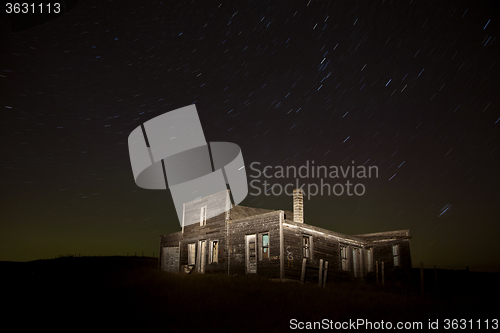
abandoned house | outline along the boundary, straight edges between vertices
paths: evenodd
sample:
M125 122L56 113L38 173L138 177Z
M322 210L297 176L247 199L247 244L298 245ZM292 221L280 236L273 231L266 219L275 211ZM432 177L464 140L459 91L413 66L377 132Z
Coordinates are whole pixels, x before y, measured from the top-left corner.
M272 210L230 205L229 189L184 204L183 212L182 231L160 236L160 248L159 265L162 270L170 272L185 272L236 274L255 274L277 279L288 280L326 281L345 280L374 281L385 274L385 278L400 277L411 272L410 239L409 230L402 230L356 235L347 235L306 224L303 218L303 194L301 190L293 190L293 213L280 210Z

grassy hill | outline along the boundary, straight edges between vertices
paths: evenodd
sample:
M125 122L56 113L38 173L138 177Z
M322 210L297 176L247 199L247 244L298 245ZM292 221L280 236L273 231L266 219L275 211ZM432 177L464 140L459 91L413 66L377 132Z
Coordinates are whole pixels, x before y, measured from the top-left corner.
M273 282L254 276L199 275L195 274L186 275L168 274L157 270L157 259L133 257L79 257L36 261L24 263L14 262L0 262L3 307L7 309L2 325L6 328L13 325L24 330L47 328L53 331L93 330L92 332L118 329L166 332L230 332L262 332L266 331L277 332L289 330L291 319L306 322L320 321L324 319L339 321L363 319L375 322L420 321L427 327L428 320L442 319L489 319L498 318L498 306L494 302L499 295L498 273L454 272L440 272L439 288L432 287L423 299L420 294L418 282L404 288L389 285L382 287L369 284L330 284L324 290L313 284L306 284Z

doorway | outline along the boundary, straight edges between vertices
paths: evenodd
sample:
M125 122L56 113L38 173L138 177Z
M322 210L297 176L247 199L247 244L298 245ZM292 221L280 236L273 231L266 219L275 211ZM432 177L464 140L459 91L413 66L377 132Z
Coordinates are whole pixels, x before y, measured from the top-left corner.
M161 268L163 271L172 272L178 272L179 270L179 247L162 247L162 255Z
M352 256L353 260L353 272L354 278L360 278L361 276L361 249L359 248L353 248Z
M256 240L256 235L247 235L245 236L246 240L246 273L249 274L256 274L257 272L257 261Z
M205 240L201 240L200 242L199 240L199 248L197 262L197 272L203 274L205 273L206 259L206 242Z

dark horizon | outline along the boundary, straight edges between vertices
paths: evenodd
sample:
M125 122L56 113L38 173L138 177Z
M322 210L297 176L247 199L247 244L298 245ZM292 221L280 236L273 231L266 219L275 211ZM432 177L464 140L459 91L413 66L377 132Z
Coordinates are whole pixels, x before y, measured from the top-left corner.
M43 24L13 33L9 20L0 21L0 80L2 107L2 184L0 226L0 261L26 261L55 257L62 254L120 255L158 252L158 236L181 230L169 191L142 190L134 182L126 141L130 132L145 121L172 110L195 103L207 141L231 141L241 147L249 183L256 174L249 165L259 161L261 171L267 166L300 166L312 161L318 166L378 166L378 178L362 179L366 192L361 196L314 196L304 202L304 222L323 228L350 235L402 229L410 230L413 267L424 261L424 266L500 269L500 258L495 247L499 226L500 101L499 96L499 7L492 1L419 3L382 1L365 3L304 1L291 4L196 2L171 5L155 0L139 6L136 2L80 1L69 12ZM291 210L292 198L285 195L249 195L240 205L278 210ZM258 178L283 185L296 180ZM346 179L327 179L330 185Z

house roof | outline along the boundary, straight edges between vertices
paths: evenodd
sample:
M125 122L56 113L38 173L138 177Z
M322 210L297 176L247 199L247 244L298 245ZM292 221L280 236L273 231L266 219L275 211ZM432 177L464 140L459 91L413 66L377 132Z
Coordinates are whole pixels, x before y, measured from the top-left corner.
M371 241L389 240L394 239L407 239L411 238L410 233L409 235L409 230L397 230L393 231L381 232L364 234L354 235L357 237Z
M257 208L249 207L236 205L231 208L230 215L231 219L235 220L257 215L268 213L275 211L276 210Z
M249 207L236 205L231 208L230 215L231 219L234 220L241 219L253 216L280 211L278 210L272 209L268 209ZM289 211L284 211L287 220L292 219L293 219L293 213Z

